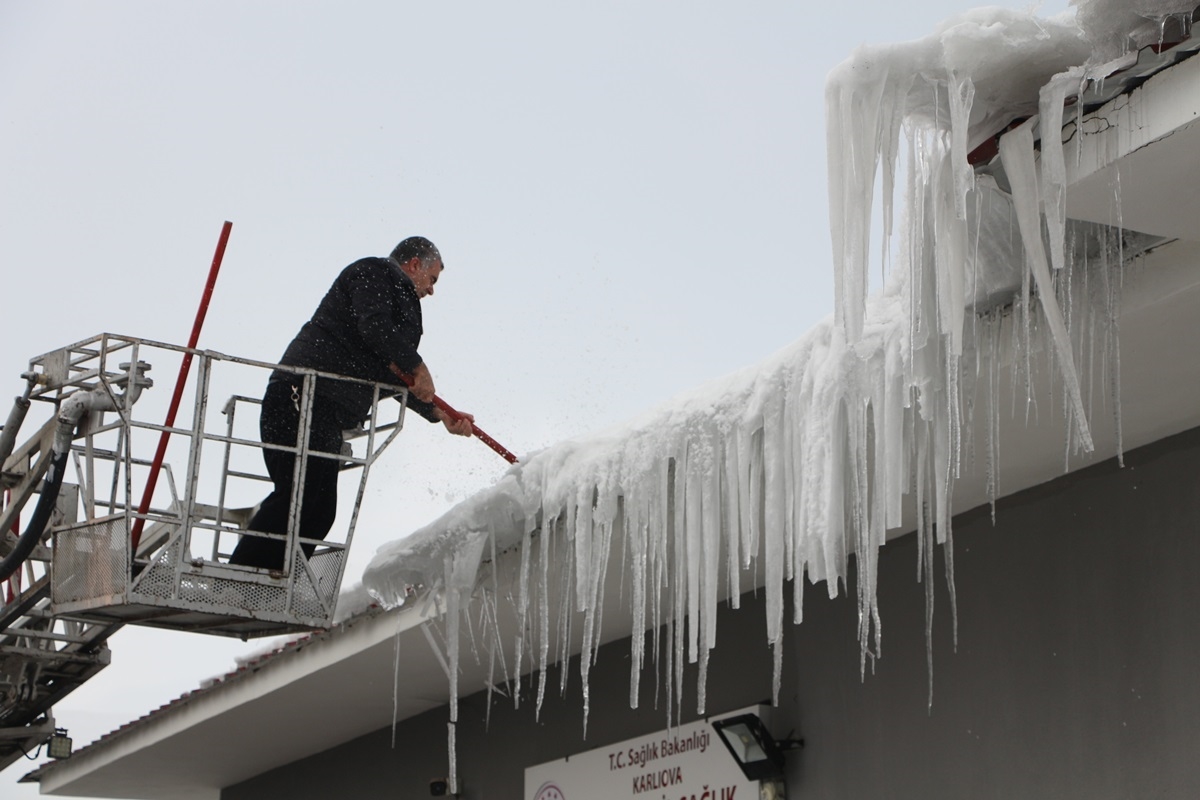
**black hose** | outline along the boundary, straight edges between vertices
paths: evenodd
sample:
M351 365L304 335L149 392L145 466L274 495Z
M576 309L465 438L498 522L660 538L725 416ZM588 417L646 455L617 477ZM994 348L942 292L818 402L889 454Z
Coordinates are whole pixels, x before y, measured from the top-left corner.
M39 499L25 531L19 538L14 548L0 563L0 582L8 579L28 557L40 540L53 512L67 465L69 449L60 454L52 453L50 466L44 479Z

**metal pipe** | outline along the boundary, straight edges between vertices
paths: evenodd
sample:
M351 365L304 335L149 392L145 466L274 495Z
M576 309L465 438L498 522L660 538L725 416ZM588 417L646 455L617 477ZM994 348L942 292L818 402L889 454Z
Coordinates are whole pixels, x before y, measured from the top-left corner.
M14 404L0 434L0 470L11 454L15 443L17 433L24 420L31 403L29 399L22 397L15 397Z
M0 432L0 471L11 454L15 444L17 434L31 405L30 397L34 386L37 382L37 373L28 372L21 375L27 379L27 386L22 396L14 398L14 405L3 428Z
M59 423L54 442L55 454L69 452L76 427L87 414L94 411L117 411L136 403L143 389L151 387L154 382L144 374L151 366L145 362L140 361L135 364L121 364L127 374L116 381L125 390L119 395L113 395L102 385L86 391L78 391L66 397L60 404L58 415Z
M168 429L173 426L192 360L191 350L195 349L212 294L231 230L232 223L225 220L188 343L188 350L184 354L165 424ZM131 537L131 552L136 552L145 523L144 516L149 510L170 435L170 430L164 430L161 435L148 478L147 485L137 512L139 516L134 522Z

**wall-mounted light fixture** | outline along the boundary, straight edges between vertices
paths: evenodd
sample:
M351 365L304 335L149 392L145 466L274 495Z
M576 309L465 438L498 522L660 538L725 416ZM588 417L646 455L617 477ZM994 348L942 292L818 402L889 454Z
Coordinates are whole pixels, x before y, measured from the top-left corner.
M72 739L67 736L67 730L63 728L56 728L49 740L48 747L48 754L50 758L59 759L69 758L72 754Z
M462 798L461 791L450 792L449 787L449 778L435 778L430 781L430 795L436 797L442 797L447 796L455 798ZM461 789L461 784L456 788Z
M747 779L753 781L782 781L785 769L784 751L803 746L803 740L789 739L779 742L774 739L756 714L744 714L714 721L712 725Z

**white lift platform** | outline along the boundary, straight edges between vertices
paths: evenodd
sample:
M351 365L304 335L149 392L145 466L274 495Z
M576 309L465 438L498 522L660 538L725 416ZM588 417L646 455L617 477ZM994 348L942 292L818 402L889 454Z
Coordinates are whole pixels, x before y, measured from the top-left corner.
M259 399L235 391L261 393L276 365L126 336L103 334L33 359L25 376L28 386L0 436L0 555L10 560L17 545L20 514L51 468L54 439L69 435L68 480L62 484L44 530L0 592L0 769L32 744L44 742L53 724L49 706L109 663L105 639L126 623L246 639L323 628L331 623L370 467L402 429L406 390L288 366L287 371L303 377L299 393L300 433L294 446L263 445L258 436ZM254 534L285 540L284 568L275 571L227 563L257 504L273 489L261 456L265 446L296 454L287 535ZM359 382L375 389L371 415L361 430L349 432L340 455L309 451L307 430L316 382L319 377ZM341 464L344 514L324 541L298 538L305 470L309 458L336 458ZM185 401L174 400L179 414L171 414L165 392L152 392L151 367L172 370L187 359L192 367ZM13 438L28 409L40 405L50 416L29 440L16 448ZM210 405L210 396L229 397L223 404ZM357 484L352 498L345 495L349 483Z

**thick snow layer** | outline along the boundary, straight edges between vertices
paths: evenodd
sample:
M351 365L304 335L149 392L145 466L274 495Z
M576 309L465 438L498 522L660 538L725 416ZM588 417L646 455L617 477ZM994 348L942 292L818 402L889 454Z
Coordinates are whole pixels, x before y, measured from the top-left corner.
M1075 0L1072 4L1077 6L1076 20L1078 25L1092 44L1095 52L1094 60L1099 63L1118 57L1126 53L1162 41L1165 24L1173 18L1186 30L1190 30L1192 13L1198 5L1194 0Z
M701 713L708 654L715 643L717 601L748 589L742 570L752 566L766 596L768 641L776 648L776 688L789 580L796 623L802 619L802 578L824 583L831 596L854 584L863 664L880 653L880 615L875 592L877 557L888 533L913 516L931 621L933 544L944 544L953 603L951 496L967 452L983 463L994 500L1000 406L1031 409L1030 375L1045 360L1059 375L1061 412L1070 422L1064 457L1091 450L1091 390L1098 380L1112 408L1119 411L1116 323L1123 255L1121 231L1066 221L1063 147L1054 135L1036 151L1033 124L1057 131L1068 100L1118 66L1117 58L1187 3L1080 1L1078 16L1046 20L1004 9L980 9L946 21L926 39L899 45L861 47L830 75L827 87L831 228L837 277L834 315L768 361L688 394L624 426L527 455L496 484L404 540L382 547L363 577L366 588L385 605L398 605L423 588L427 608L445 613L443 644L455 678L462 618L477 655L481 647L508 679L531 667L539 671L538 706L545 690L547 664L581 647L586 719L587 675L597 646L606 575L619 569L632 612L631 702L636 704L648 628L667 627L666 641L651 636L652 656L664 676L668 713L677 708L685 661L699 663ZM882 180L882 256L892 263L884 291L867 298L875 179ZM480 568L509 549L519 552L515 593L501 590L494 570ZM989 174L977 174L967 156L998 136L999 159ZM501 603L516 617L515 642L496 641ZM968 441L971 419L984 419L985 441ZM891 214L896 193L904 213L896 235ZM1001 362L1010 365L1013 385L1000 386Z

